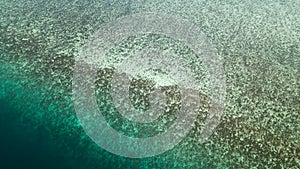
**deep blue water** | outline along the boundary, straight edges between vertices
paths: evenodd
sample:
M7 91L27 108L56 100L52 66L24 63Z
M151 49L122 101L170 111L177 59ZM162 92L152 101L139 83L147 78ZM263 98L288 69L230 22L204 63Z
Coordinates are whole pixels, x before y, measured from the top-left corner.
M44 127L40 127L39 132L33 132L29 128L33 126L27 126L20 124L16 121L18 112L14 108L10 106L7 100L0 100L0 133L1 137L0 148L0 168L6 169L41 169L66 168L70 168L67 163L67 161L63 155L55 146L51 145L47 141L47 135L42 133L45 132L43 128Z

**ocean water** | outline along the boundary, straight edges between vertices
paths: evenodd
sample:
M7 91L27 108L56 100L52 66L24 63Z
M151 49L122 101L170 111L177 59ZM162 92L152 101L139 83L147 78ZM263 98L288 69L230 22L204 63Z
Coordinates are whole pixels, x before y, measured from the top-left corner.
M273 0L217 1L193 0L185 3L179 0L124 1L60 0L47 1L43 0L0 0L0 168L7 169L128 169L189 168L193 169L236 168L300 168L300 13L298 9L300 2L289 0ZM186 115L178 116L184 103L184 96L179 94L182 86L187 84L186 88L199 92L200 102L189 100L187 104L198 103L197 115L193 122L184 119L177 127L181 129L159 142L154 141L150 144L143 139L167 132L170 127ZM96 103L106 122L120 135L141 140L139 153L135 154L136 144L132 144L108 134L107 129L97 128L99 115L92 113L92 103ZM162 114L149 123L140 123L133 116L122 114L123 109L129 108L129 113L137 113L130 108L142 111L155 107L165 101ZM132 77L127 90L123 80L115 90L110 90L111 84L123 78L112 76L117 71ZM98 64L94 83L89 83L91 73L80 67L81 63ZM148 99L156 86L161 86L160 91L165 93L167 100ZM164 151L160 151L181 135L180 131L185 130L191 126L190 130L174 146ZM131 108L124 102L118 107L117 98L130 100ZM89 84L95 84L95 90L88 95ZM200 142L203 132L210 136L204 142ZM209 118L215 120L208 126L205 120ZM209 117L210 110L214 110L218 113ZM200 53L193 44L200 43ZM219 90L210 87L214 83ZM112 94L117 90L119 97ZM133 157L142 154L147 157ZM146 145L149 151L141 148ZM209 129L204 132L205 124ZM214 100L214 96L218 96L218 100ZM154 155L153 151L161 152ZM114 144L116 140L121 144ZM125 145L124 149L117 149ZM104 55L102 49L106 50Z
M30 132L29 126L25 127L21 125L16 122L17 117L17 110L13 107L8 106L7 100L1 100L1 128L0 132L1 134L1 167L4 168L63 168L67 166L64 161L63 154L58 149L48 145L47 141L47 137L40 134L41 133ZM41 130L40 132L44 133L46 131Z

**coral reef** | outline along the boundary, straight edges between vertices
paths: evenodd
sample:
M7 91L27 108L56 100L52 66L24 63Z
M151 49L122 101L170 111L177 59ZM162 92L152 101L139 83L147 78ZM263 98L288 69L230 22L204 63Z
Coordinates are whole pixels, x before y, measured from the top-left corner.
M140 168L296 168L300 167L300 21L299 2L290 0L284 1L257 1L253 0L237 1L213 1L195 0L184 2L178 0L126 1L96 1L56 0L48 1L2 0L0 4L1 8L0 27L0 76L1 86L0 97L13 100L11 104L16 105L23 113L19 115L19 121L36 126L46 126L52 141L66 152L66 156L71 156L76 159L84 161L89 168L104 168L108 165L112 168L121 168L125 165ZM72 79L74 67L74 59L78 51L85 41L91 35L102 25L122 16L145 11L173 14L189 20L203 30L217 50L219 55L224 58L227 83L227 97L225 111L220 124L206 143L200 144L198 138L204 117L200 116L195 126L186 139L173 149L159 156L143 159L129 159L116 156L105 151L93 143L81 128L75 114L72 101ZM144 125L135 131L135 127L123 122L123 127L117 120L110 123L120 130L125 129L134 136L145 137L134 132L146 130ZM112 70L102 70L99 74L102 79L98 79L99 87L105 87L105 79L109 79ZM130 47L135 48L128 43L119 54L128 54ZM170 113L166 118L172 119L175 114ZM160 132L160 128L154 125L155 132ZM161 118L162 124L168 124ZM171 109L177 109L175 104ZM101 100L101 93L97 99ZM115 117L106 117L111 119Z

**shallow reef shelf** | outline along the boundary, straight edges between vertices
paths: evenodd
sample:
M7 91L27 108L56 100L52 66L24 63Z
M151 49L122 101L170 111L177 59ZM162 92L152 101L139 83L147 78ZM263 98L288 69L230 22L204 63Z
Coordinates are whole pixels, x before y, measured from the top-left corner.
M195 0L184 2L178 0L128 1L115 1L39 0L35 1L15 0L2 0L0 4L1 8L0 15L0 98L5 100L18 111L16 117L18 123L32 126L32 130L37 133L41 130L47 134L40 136L46 138L55 147L65 154L65 158L69 160L68 166L72 168L123 168L167 168L286 168L297 169L300 165L300 10L299 12L300 1L266 1L251 0L239 1L213 1ZM227 93L225 111L222 117L221 122L207 142L200 144L198 141L201 125L199 121L186 138L172 150L158 156L142 159L131 159L114 155L100 148L86 135L77 119L73 105L72 92L72 81L76 55L81 47L89 37L103 25L123 16L141 12L154 12L165 13L182 17L197 25L207 36L225 62ZM101 77L109 77L103 71ZM122 51L126 53L126 46ZM78 160L81 164L76 165Z

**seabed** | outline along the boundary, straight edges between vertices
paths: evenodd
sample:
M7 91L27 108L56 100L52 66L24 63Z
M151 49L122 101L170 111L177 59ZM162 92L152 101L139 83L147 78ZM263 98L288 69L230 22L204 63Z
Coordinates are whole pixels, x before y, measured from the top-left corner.
M296 169L300 168L300 13L300 1L289 0L285 1L275 0L214 1L194 0L187 2L177 0L127 1L99 1L55 0L50 1L2 0L0 4L1 8L0 15L0 99L16 110L13 117L16 125L24 126L24 134L28 134L28 140L42 138L39 142L45 142L65 159L65 168L144 168L246 168L285 168ZM200 144L198 140L207 108L205 104L201 111L204 117L200 116L195 126L185 139L172 149L158 156L140 159L132 159L111 154L94 143L86 134L77 119L73 104L72 93L72 81L76 55L87 39L105 23L109 23L120 17L141 12L165 13L182 17L197 25L206 35L223 59L226 76L226 101L225 110L220 123L208 141ZM116 127L118 131L134 136L146 137L137 131L145 131L146 126L118 122L112 112L108 111L106 116L111 125ZM113 70L107 69L99 72L97 97L99 105L107 92L106 87ZM154 134L162 131L169 124L167 119L172 120L177 113L171 112L162 118L157 126L153 125ZM124 52L123 56L131 52L125 46L119 45ZM139 45L135 43L136 38L129 38L125 43ZM176 89L170 89L170 95L176 96ZM170 109L175 111L178 106L170 104ZM147 41L150 37L145 37L137 42ZM142 85L137 81L135 85ZM3 112L3 119L7 115Z

